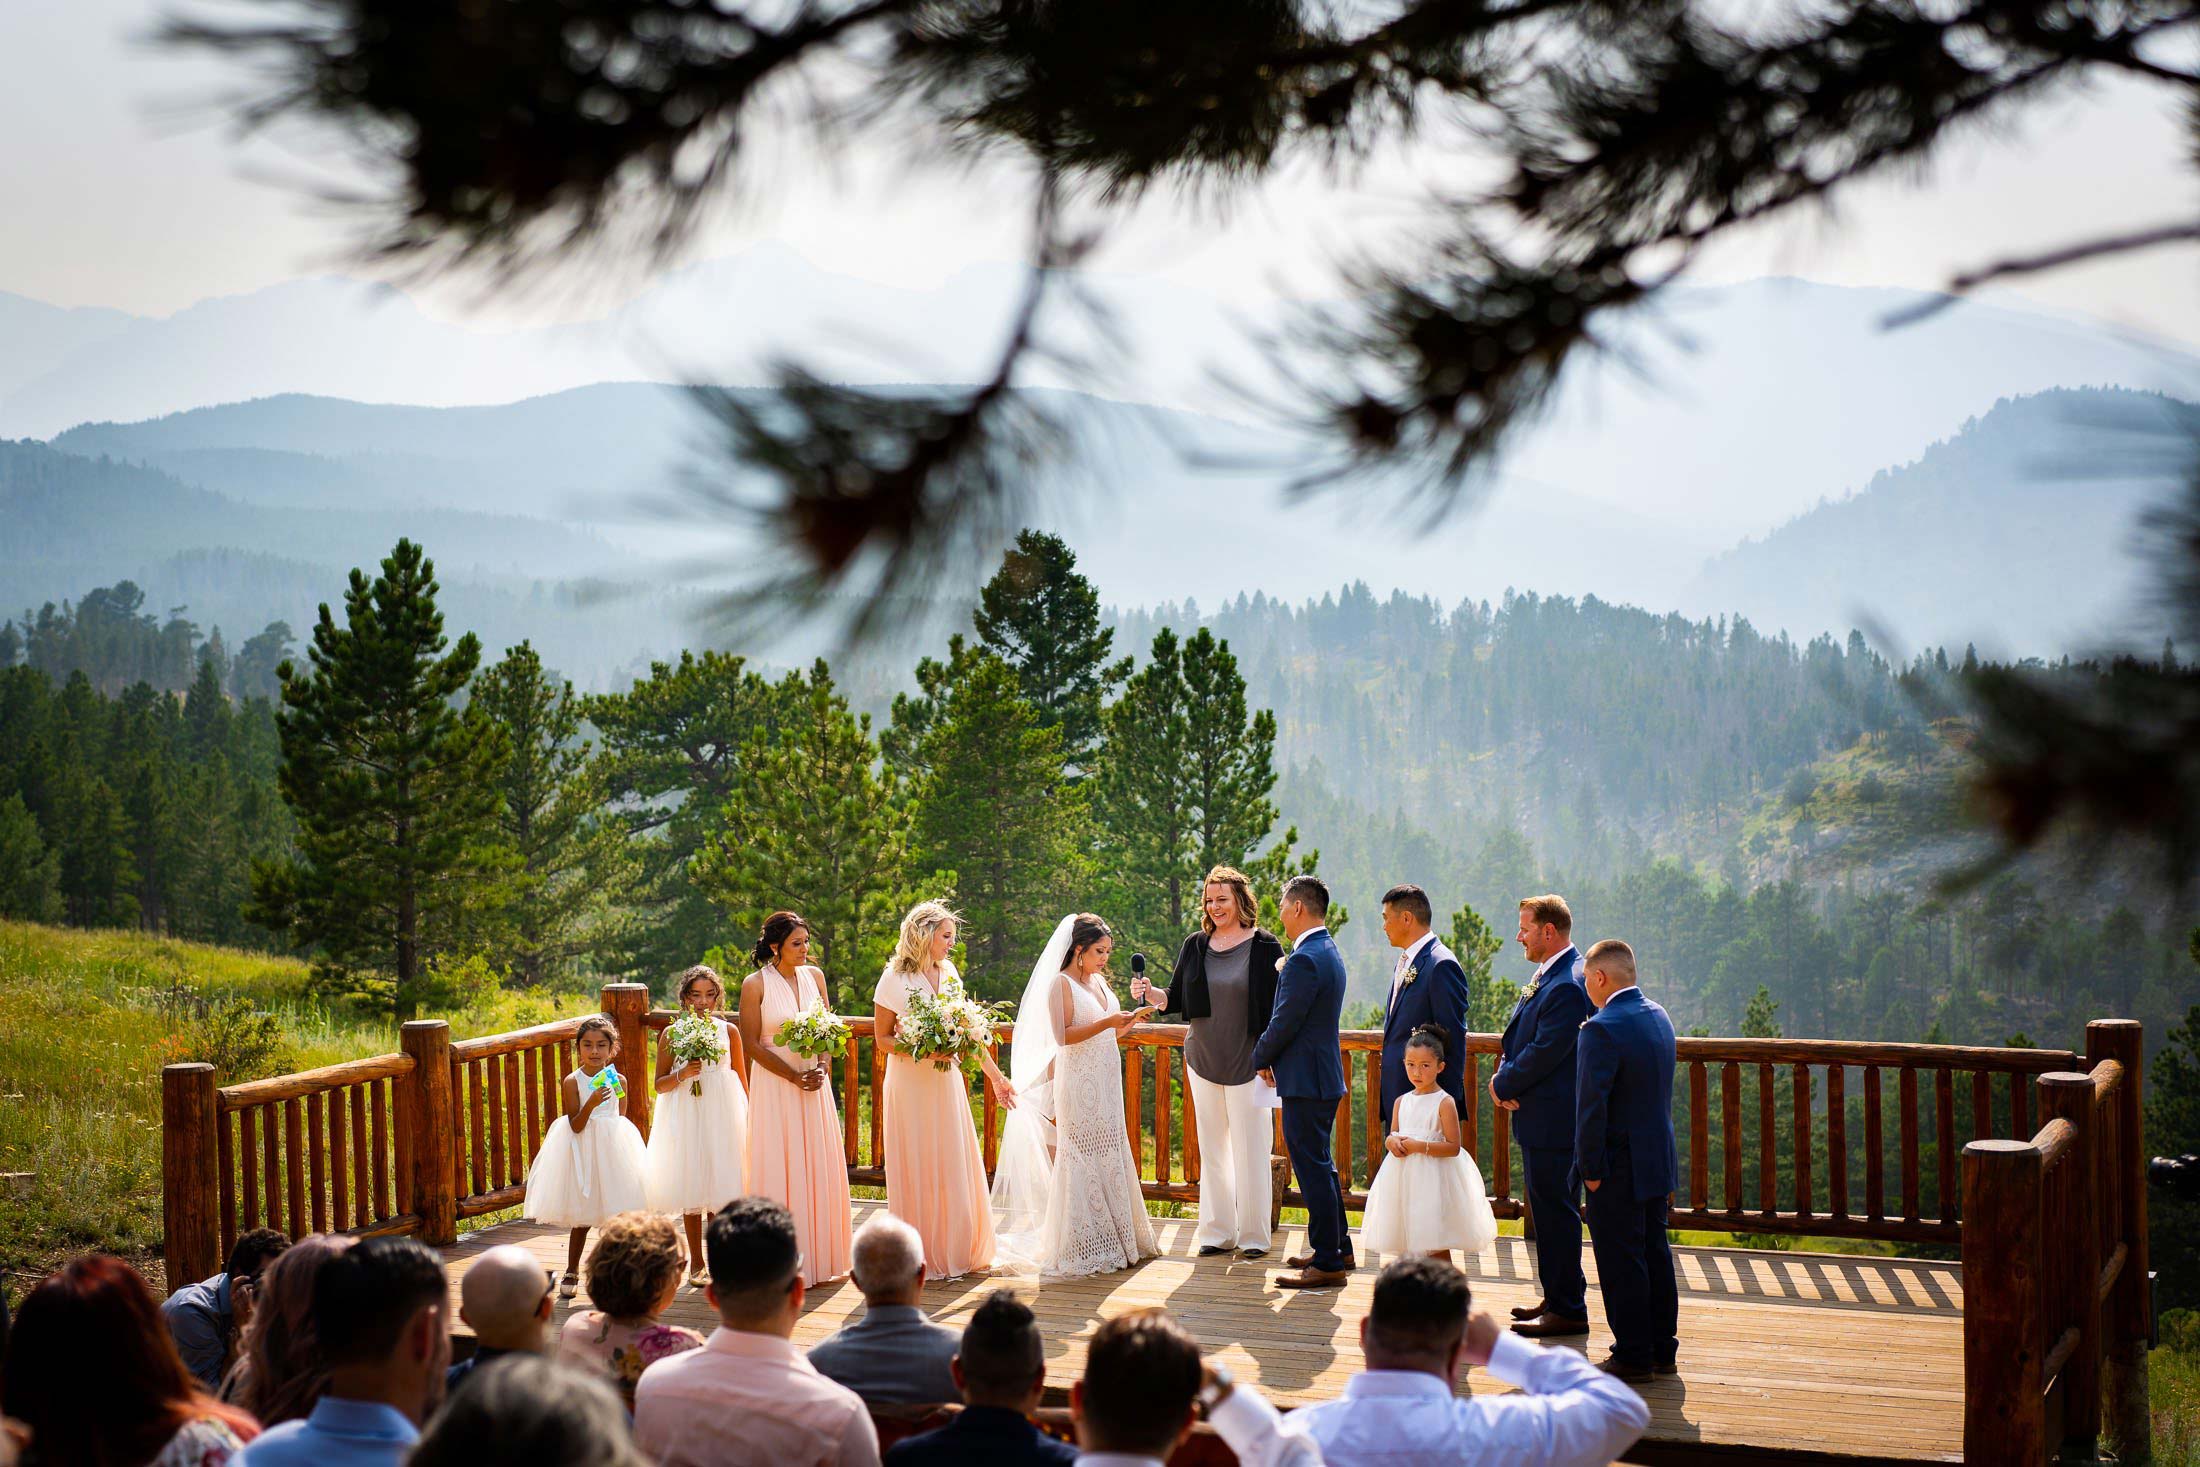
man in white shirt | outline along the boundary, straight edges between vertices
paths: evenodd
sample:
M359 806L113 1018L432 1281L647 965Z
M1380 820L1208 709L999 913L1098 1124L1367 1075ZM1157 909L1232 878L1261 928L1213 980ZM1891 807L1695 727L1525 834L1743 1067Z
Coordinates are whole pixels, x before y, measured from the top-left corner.
M1233 1391L1228 1374L1217 1367L1203 1367L1197 1340L1163 1307L1145 1307L1109 1319L1099 1327L1088 1350L1083 1378L1071 1386L1071 1408L1080 1447L1078 1467L1162 1467L1195 1425L1201 1410L1243 1467L1322 1467L1318 1451L1304 1438L1277 1430L1278 1412L1251 1390Z
M1301 1408L1284 1417L1252 1391L1238 1388L1209 1410L1245 1467L1309 1467L1304 1445L1314 1443L1327 1467L1441 1467L1455 1463L1487 1467L1604 1467L1633 1445L1650 1423L1650 1410L1633 1390L1568 1349L1540 1346L1502 1330L1487 1313L1470 1314L1471 1296L1465 1275L1443 1260L1413 1256L1390 1263L1379 1277L1360 1335L1368 1369L1350 1382L1342 1399ZM1525 1393L1460 1398L1453 1394L1462 1365L1480 1365Z

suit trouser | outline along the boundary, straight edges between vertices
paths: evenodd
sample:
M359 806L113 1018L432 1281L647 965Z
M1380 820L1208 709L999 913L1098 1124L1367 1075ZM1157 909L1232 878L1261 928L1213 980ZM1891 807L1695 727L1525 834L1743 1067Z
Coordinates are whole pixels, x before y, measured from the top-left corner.
M1353 1263L1342 1194L1332 1150L1332 1133L1338 1107L1336 1099L1282 1098L1282 1117L1286 1147L1307 1212L1312 1268L1325 1271L1349 1270Z
M1574 1160L1572 1149L1523 1146L1522 1150L1528 1201L1534 1222L1537 1270L1547 1311L1572 1318L1586 1318L1586 1283L1581 1260L1582 1228L1577 1203L1580 1188L1572 1175Z
M1266 1249L1269 1245L1272 1190L1270 1159L1273 1137L1272 1111L1259 1103L1254 1084L1222 1085L1205 1079L1187 1064L1185 1072L1194 1110L1201 1167L1198 1222L1194 1245Z
M1675 1271L1666 1228L1667 1200L1663 1196L1647 1201L1635 1201L1624 1179L1609 1179L1586 1197L1589 1225L1608 1322L1614 1335L1614 1354L1631 1364L1652 1365L1673 1361L1677 1352L1678 1298Z

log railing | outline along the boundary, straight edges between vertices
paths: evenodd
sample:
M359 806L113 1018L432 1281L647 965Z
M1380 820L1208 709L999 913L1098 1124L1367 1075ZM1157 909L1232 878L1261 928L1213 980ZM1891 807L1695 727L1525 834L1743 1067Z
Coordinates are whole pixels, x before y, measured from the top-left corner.
M2138 1023L2100 1020L2087 1026L2089 1068L2042 1074L2036 1082L2042 1126L2026 1139L1974 1141L1963 1157L1966 1399L1965 1461L2043 1463L2059 1455L2091 1459L2104 1426L2123 1459L2143 1459L2148 1435L2146 1353L2151 1331L2140 1085L2144 1046Z
M2088 1442L2102 1430L2101 1383L2107 1382L2110 1433L2127 1441L2145 1425L2146 1241L2139 1120L2140 1026L2109 1020L2088 1026L2088 1052L1808 1040L1680 1038L1673 1112L1681 1178L1667 1213L1672 1227L1956 1245L1964 1252L1966 1292L1967 1429L1985 1433L1973 1460L2032 1461L2050 1435ZM218 1089L208 1065L172 1065L165 1070L164 1171L170 1286L212 1275L239 1231L265 1225L291 1232L416 1233L433 1244L455 1241L458 1221L517 1206L536 1147L559 1111L559 1081L573 1066L574 1017L507 1034L453 1042L441 1020L405 1024L402 1052ZM1149 1200L1196 1203L1201 1168L1196 1119L1184 1081L1182 1025L1138 1024L1120 1035L1126 1122ZM884 1062L868 1015L847 1018L852 1042L834 1068L849 1177L857 1185L884 1185ZM1347 1031L1339 1039L1350 1092L1340 1101L1333 1143L1349 1206L1357 1208L1383 1155L1378 1031ZM1467 1135L1499 1217L1523 1217L1508 1116L1485 1090L1501 1047L1498 1035L1469 1035L1463 1056ZM620 1032L620 1068L632 1078L624 1111L647 1136L653 1098L651 1040L674 1016L649 1009L645 985L609 984L600 1001ZM986 1168L996 1162L1003 1112L982 1092L973 1103Z

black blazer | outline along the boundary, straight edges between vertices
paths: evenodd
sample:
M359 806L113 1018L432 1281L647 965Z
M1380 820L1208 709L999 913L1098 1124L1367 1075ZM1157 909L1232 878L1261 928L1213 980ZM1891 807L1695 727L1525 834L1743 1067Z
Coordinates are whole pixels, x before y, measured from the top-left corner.
M1162 1006L1163 1016L1180 1015L1188 1020L1208 1019L1213 1014L1204 970L1209 938L1203 931L1193 933L1180 948ZM1285 954L1279 940L1258 927L1251 938L1248 972L1248 1037L1257 1040L1265 1030L1272 1015L1276 991L1278 968Z

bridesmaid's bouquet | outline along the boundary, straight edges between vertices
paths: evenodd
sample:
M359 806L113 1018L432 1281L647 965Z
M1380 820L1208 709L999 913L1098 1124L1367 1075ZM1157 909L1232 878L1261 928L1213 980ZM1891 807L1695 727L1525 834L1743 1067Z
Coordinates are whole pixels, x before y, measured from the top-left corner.
M847 1046L849 1035L847 1023L820 1004L811 1006L783 1023L776 1033L775 1040L779 1045L812 1060L840 1055Z
M668 1041L673 1057L679 1064L702 1063L707 1067L723 1061L726 1051L719 1039L717 1023L689 1010L681 1014L668 1028ZM702 1093L701 1078L691 1080L691 1094L699 1097Z
M966 996L958 979L946 978L937 997L917 987L910 992L910 1008L898 1030L898 1037L913 1059L920 1061L943 1057L953 1058L967 1077L978 1074L982 1056L994 1040L995 1025L1012 1020L1013 1014L1007 1003L985 1004Z

